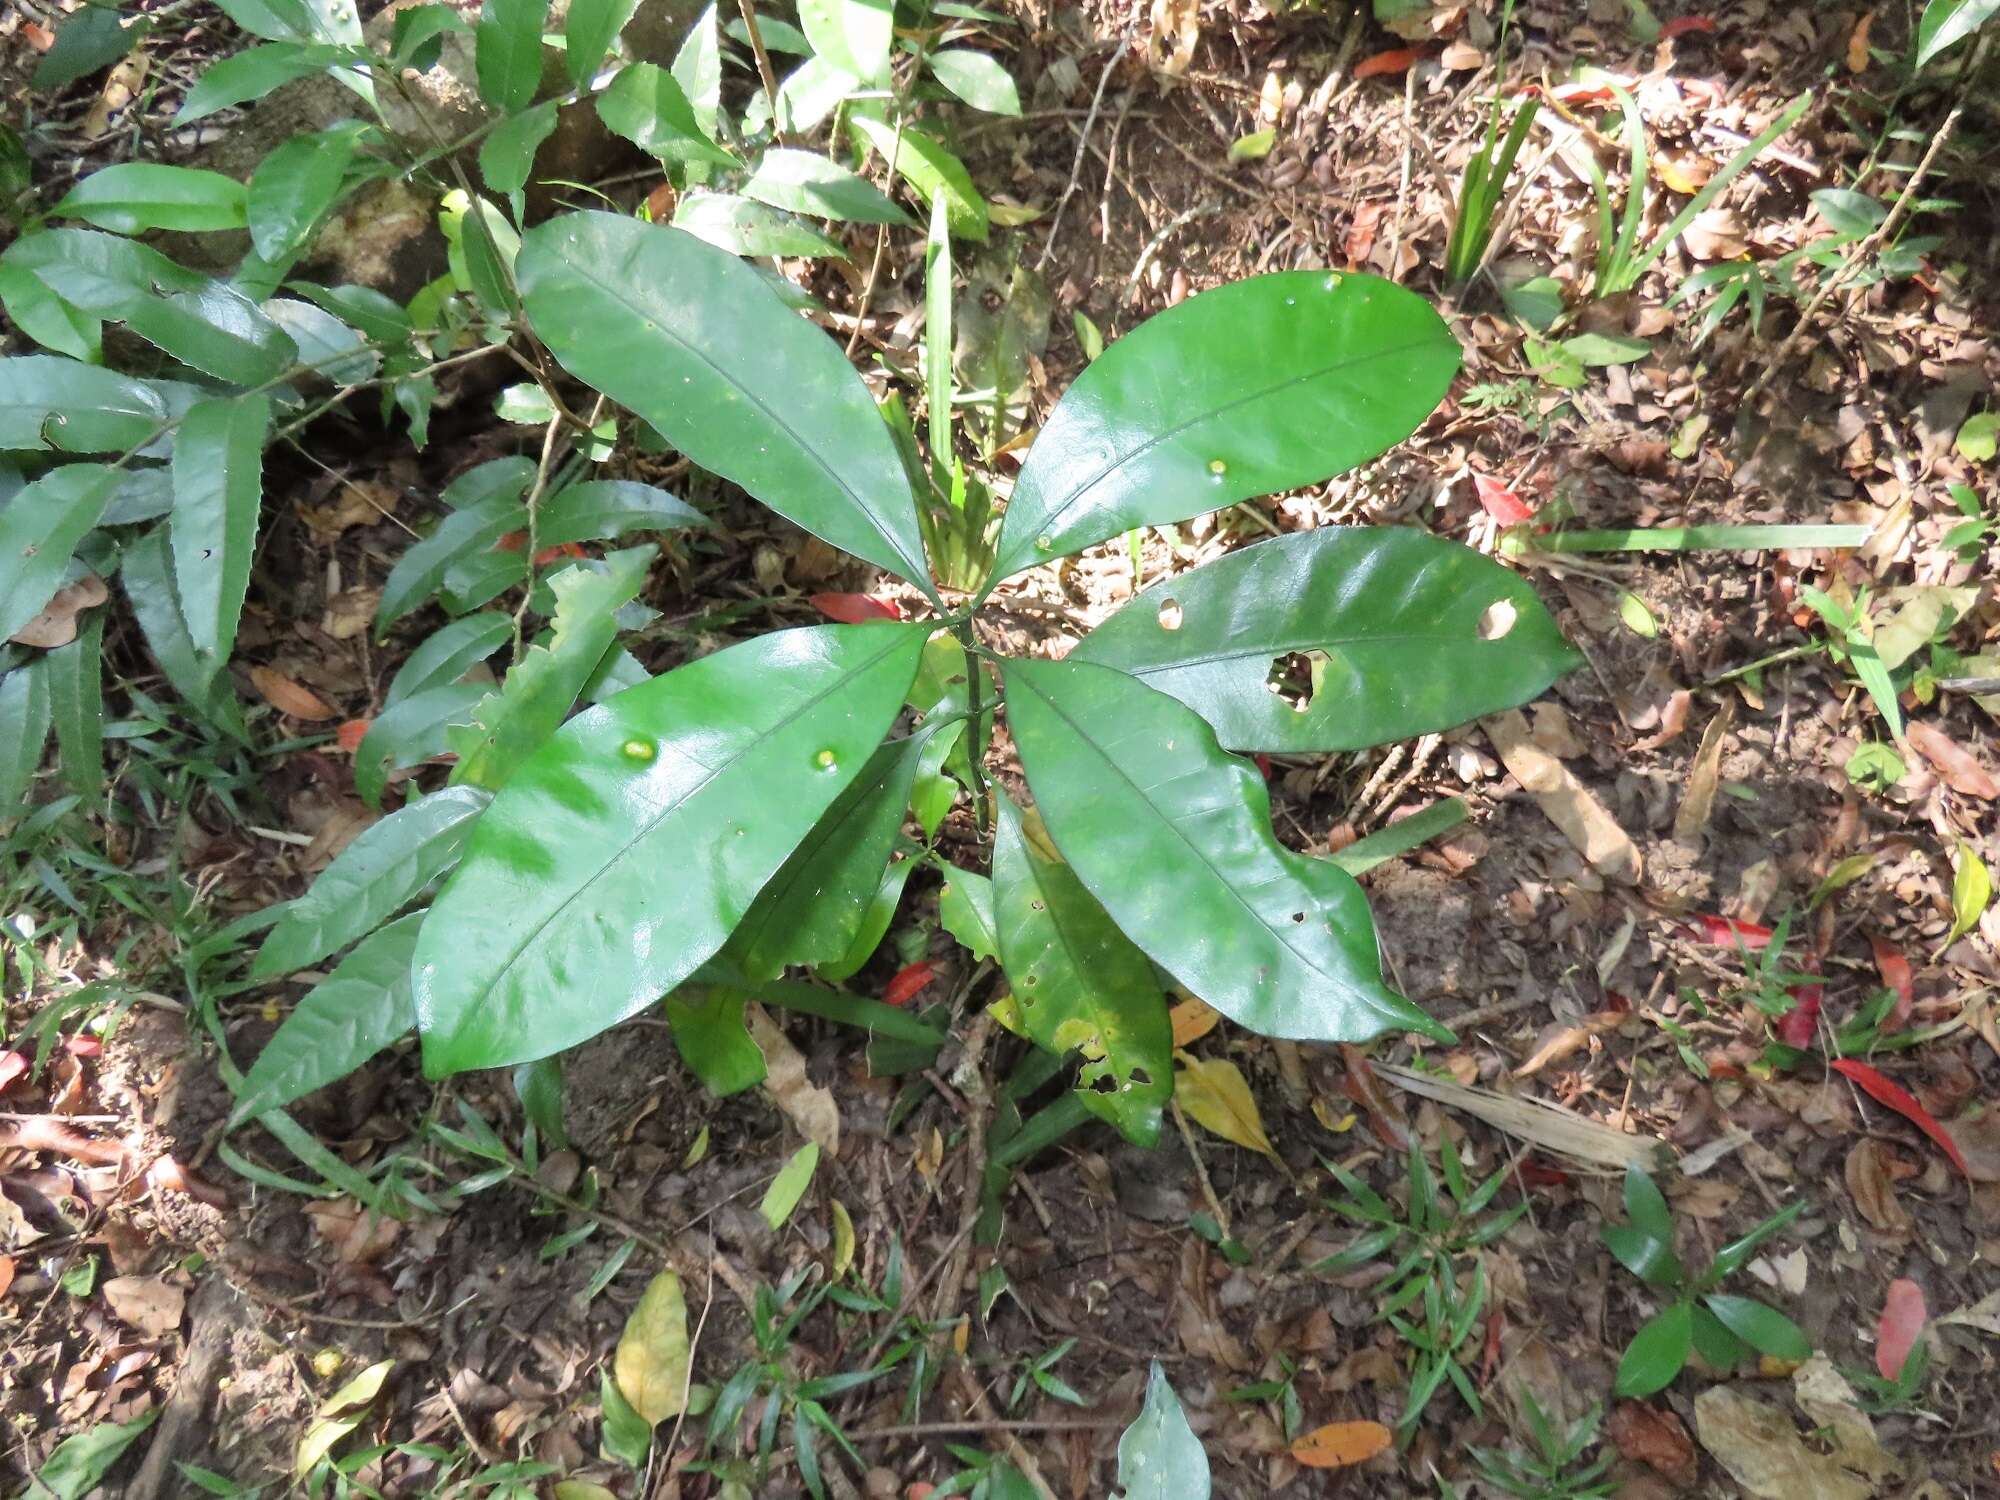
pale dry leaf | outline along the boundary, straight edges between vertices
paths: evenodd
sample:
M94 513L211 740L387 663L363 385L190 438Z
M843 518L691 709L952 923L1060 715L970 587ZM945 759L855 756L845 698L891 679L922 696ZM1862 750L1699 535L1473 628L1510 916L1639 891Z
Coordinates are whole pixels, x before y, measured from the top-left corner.
M1800 1408L1829 1439L1836 1458L1845 1466L1873 1479L1892 1478L1901 1473L1902 1464L1882 1448L1871 1420L1860 1408L1854 1390L1824 1353L1816 1353L1793 1373L1794 1398Z
M1723 711L1712 718L1704 732L1691 766L1686 787L1673 824L1673 837L1680 843L1693 843L1703 834L1712 815L1714 800L1719 788L1721 752L1733 714L1733 705L1725 705Z
M1620 883L1637 886L1643 875L1643 861L1635 844L1604 807L1559 760L1542 749L1531 736L1525 717L1516 709L1480 721L1507 770L1532 795L1545 814L1601 875Z
M691 1354L685 1300L677 1273L663 1270L654 1277L626 1322L614 1355L613 1372L618 1391L641 1417L654 1426L683 1412L689 1387Z
M1200 37L1200 0L1152 0L1152 35L1149 45L1156 67L1175 77L1184 74L1192 61Z
M1748 1495L1756 1500L1869 1500L1876 1487L1806 1445L1786 1413L1723 1384L1705 1389L1695 1400L1696 1430L1700 1443Z
M255 665L248 669L253 685L264 699L283 714L308 722L321 722L335 717L337 711L316 694L285 673L267 665Z
M355 639L366 633L377 611L382 591L378 588L358 587L345 590L329 599L321 623L324 630L335 640Z
M1954 1312L1932 1319L1933 1325L1963 1326L1996 1337L2000 1337L2000 1289L1995 1289L1976 1302Z
M1542 1101L1496 1092L1386 1063L1374 1062L1370 1068L1408 1092L1482 1119L1502 1132L1567 1157L1622 1169L1633 1164L1658 1172L1671 1157L1670 1148L1654 1137L1628 1134Z
M1478 48L1459 39L1445 45L1438 59L1439 65L1445 72L1471 71L1479 68L1486 63L1486 54Z
M1188 1117L1225 1141L1276 1159L1276 1154L1263 1125L1257 1105L1239 1068L1225 1060L1204 1060L1183 1052L1177 1055L1182 1066L1175 1073L1174 1099Z
M352 1199L343 1198L309 1203L305 1209L315 1229L327 1242L337 1261L347 1265L371 1264L396 1243L403 1229L402 1222L370 1210Z
M1739 215L1732 208L1712 207L1699 214L1683 233L1682 240L1692 258L1703 261L1733 260L1742 257L1748 250L1748 237Z
M1907 742L1936 768L1947 785L1961 794L1988 801L2000 798L2000 783L1978 758L1942 731L1925 721L1910 721L1906 727Z
M103 579L94 573L85 573L82 577L59 588L44 609L9 638L13 643L44 650L56 649L75 640L79 630L78 617L82 611L105 603L108 597L108 588Z
M1885 1233L1907 1234L1912 1222L1898 1198L1879 1142L1865 1136L1850 1149L1844 1164L1845 1182L1857 1209L1872 1227Z
M745 1006L745 1025L765 1059L767 1074L761 1085L777 1107L807 1139L817 1143L827 1158L839 1156L840 1114L831 1090L812 1084L807 1075L805 1059L759 1003L752 1002Z
M157 1276L132 1275L113 1278L103 1283L102 1291L108 1306L119 1320L149 1338L162 1338L179 1329L185 1307L185 1293L181 1288Z

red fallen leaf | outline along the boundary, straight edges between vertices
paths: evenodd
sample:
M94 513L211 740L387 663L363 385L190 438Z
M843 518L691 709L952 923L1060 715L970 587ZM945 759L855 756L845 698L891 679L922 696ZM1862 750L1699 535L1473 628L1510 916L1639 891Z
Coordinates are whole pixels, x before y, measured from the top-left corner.
M1688 919L1692 925L1680 928L1681 935L1703 945L1731 947L1741 946L1752 951L1767 947L1773 931L1769 927L1713 915L1697 915Z
M65 1039L65 1050L72 1056L80 1058L95 1058L103 1053L102 1041L93 1036L73 1035Z
M30 45L40 52L47 52L55 43L55 33L33 21L24 19L21 24L22 33Z
M1895 1380L1924 1328L1928 1317L1924 1295L1917 1283L1908 1279L1897 1279L1890 1284L1878 1325L1876 1358L1878 1370L1885 1380Z
M817 593L809 596L808 602L829 619L841 623L861 623L875 619L900 620L905 617L903 609L897 601L859 593Z
M580 544L571 542L553 545L538 552L534 559L534 565L539 568L558 558L576 559L587 558L589 554ZM504 534L496 541L492 550L507 552L519 552L525 548L528 534L524 531L515 531Z
M1874 960L1883 983L1897 994L1897 1002L1880 1029L1885 1032L1897 1030L1908 1021L1913 1005L1913 972L1909 963L1896 947L1878 935L1871 935L1870 939Z
M1603 1009L1607 1013L1628 1014L1633 1011L1633 1003L1628 995L1606 989L1604 993L1605 1001Z
M1928 1136L1970 1181L1972 1175L1968 1164L1956 1141L1910 1093L1871 1066L1854 1059L1836 1059L1830 1062L1831 1068L1848 1078L1878 1102L1902 1114Z
M29 1070L29 1062L23 1054L15 1051L9 1051L0 1055L0 1092L4 1092L14 1082Z
M343 723L335 730L335 740L338 748L350 754L354 754L372 726L372 719L354 719Z
M1254 754L1253 758L1261 777L1266 781L1270 779L1272 761L1268 754L1259 752Z
M903 1006L931 983L936 976L935 966L927 961L919 961L900 970L889 982L882 995L883 1002L892 1006Z
M1504 1307L1496 1300L1487 1314L1480 1380L1481 1387L1490 1385L1500 1356L1505 1326Z
M1779 1040L1785 1045L1803 1050L1811 1047L1817 1032L1817 1024L1823 1000L1823 985L1814 984L1795 987L1789 991L1796 1001L1792 1009L1777 1020L1776 1031Z
M1384 1088L1365 1055L1355 1045L1342 1043L1340 1048L1344 1065L1343 1087L1349 1098L1365 1110L1371 1127L1380 1139L1396 1150L1408 1151L1411 1138L1408 1121L1397 1098Z
M16 1272L16 1263L11 1256L0 1255L0 1299L4 1299L14 1280Z
M1522 1188L1564 1186L1570 1182L1570 1175L1560 1169L1543 1164L1531 1156L1518 1163L1515 1174L1517 1181Z
M1713 33L1717 30L1715 21L1705 16L1696 15L1676 18L1668 21L1662 25L1660 34L1663 39L1671 40L1690 33Z
M1516 525L1532 520L1534 512L1520 497L1501 481L1475 472L1472 476L1479 501L1488 514L1502 525Z
M1567 105L1606 102L1614 98L1608 86L1576 83L1558 84L1545 92L1553 102Z
M1398 75L1405 72L1417 61L1419 54L1416 49L1404 48L1382 52L1365 59L1355 66L1350 76L1357 81L1378 76Z
M1698 1473L1698 1459L1692 1438L1676 1414L1638 1401L1624 1401L1615 1406L1605 1424L1605 1432L1623 1458L1644 1464L1682 1485L1693 1485Z

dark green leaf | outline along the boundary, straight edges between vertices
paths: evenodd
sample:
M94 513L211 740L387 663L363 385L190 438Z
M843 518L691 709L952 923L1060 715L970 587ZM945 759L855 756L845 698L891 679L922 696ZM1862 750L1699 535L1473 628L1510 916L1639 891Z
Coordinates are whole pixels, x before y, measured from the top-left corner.
M726 1097L762 1083L768 1072L765 1058L745 1025L744 1012L747 997L742 992L718 987L687 986L667 997L666 1008L673 1039L683 1060L707 1088L718 1097Z
M143 382L71 359L32 354L0 359L0 450L56 450L74 453L115 452L146 443L167 420L167 409L157 392Z
M654 156L677 162L703 161L732 166L737 164L735 158L715 145L705 135L684 92L669 70L650 63L633 63L624 68L597 98L596 108L606 127Z
M600 1402L602 1413L602 1447L606 1455L634 1470L645 1470L652 1441L652 1424L634 1410L618 1388L608 1361L601 1373ZM743 1371L754 1378L758 1368L753 1364L746 1364Z
M917 763L929 735L921 733L880 746L759 894L732 935L723 955L754 981L772 980L789 966L837 963L851 950L869 915L904 819Z
M187 93L173 123L182 127L222 110L257 100L287 83L316 74L347 61L351 54L344 48L318 43L300 43L280 41L253 46L231 54L211 65Z
M882 121L859 113L851 118L853 126L886 160L894 162L894 169L918 194L928 207L942 195L951 232L959 237L985 243L989 233L988 209L962 162L940 142L913 127L904 126L899 140L895 129Z
M1788 1205L1756 1226L1747 1234L1719 1249L1710 1264L1707 1279L1712 1284L1740 1269L1759 1246L1791 1224L1806 1208L1805 1200L1801 1199Z
M28 789L41 762L52 721L52 704L45 669L38 660L0 674L0 807L5 807L9 821L19 816Z
M1404 1231L1398 1226L1390 1225L1364 1233L1342 1250L1311 1265L1307 1269L1314 1273L1334 1275L1345 1274L1378 1258L1398 1240Z
M248 219L252 242L259 254L273 261L283 260L299 252L309 241L320 220L338 198L364 126L351 122L328 130L294 136L270 152L255 169L248 187Z
M479 164L483 179L493 192L506 196L523 189L531 175L536 154L542 144L555 129L557 121L557 104L552 99L506 119L487 136L479 150Z
M908 225L911 217L871 183L817 153L787 148L767 149L740 189L745 197L792 212L843 221Z
M1301 1039L1361 1041L1397 1029L1444 1037L1450 1034L1383 984L1373 927L1359 885L1335 866L1291 853L1278 843L1270 827L1268 791L1254 769L1221 751L1208 724L1180 703L1108 667L1022 660L1005 665L1008 716L1027 778L1055 844L1128 937L1202 999L1256 1033Z
M287 298L274 298L263 303L262 312L291 338L299 350L301 362L312 367L316 376L334 384L358 383L372 378L380 367L379 357L358 332L332 314L311 303Z
M37 616L57 592L78 542L96 523L119 479L119 472L104 464L72 464L52 470L22 489L0 511L0 641L4 641Z
M99 228L130 236L155 229L194 232L243 228L247 222L244 185L233 178L208 170L137 161L106 166L82 179L50 211L56 217L79 218Z
M423 891L438 876L455 864L473 823L492 798L483 788L457 785L415 801L364 830L324 869L304 895L287 904L258 952L249 975L253 979L270 978L311 965L372 930Z
M549 0L485 0L475 30L475 59L479 96L492 108L503 113L517 113L530 107L543 76L542 37Z
M1054 1053L1083 1052L1076 1090L1084 1105L1134 1143L1148 1148L1157 1142L1163 1111L1173 1091L1172 1038L1166 1002L1147 958L1114 924L1102 906L1052 848L1037 844L1040 827L1027 825L1011 801L1001 792L993 858L994 917L1003 967L1011 986L1021 1027L1030 1040Z
M271 415L267 397L252 395L204 401L191 409L177 431L172 460L174 503L169 523L177 595L203 671L212 677L226 666L232 650L250 579L262 499L261 457Z
M939 864L945 879L939 893L939 919L946 932L968 951L973 960L998 959L999 944L993 887L990 878L947 864Z
M1867 234L1881 223L1887 214L1886 206L1870 195L1850 189L1828 188L1814 191L1808 196L1822 216L1837 233L1857 237Z
M473 27L452 5L444 3L427 3L400 8L395 12L391 42L391 56L396 65L426 71L437 64L442 53L443 39L446 34L470 35Z
M866 388L833 341L785 307L753 268L687 234L606 213L565 214L528 232L517 269L527 309L537 331L568 371L630 408L697 464L732 481L830 543L929 588L914 502L893 442Z
M1677 1285L1683 1278L1684 1270L1669 1241L1662 1241L1633 1224L1603 1226L1601 1230L1603 1241L1616 1259L1635 1275L1650 1283L1667 1286Z
M860 970L873 956L887 935L910 875L916 867L916 860L905 859L890 864L884 872L859 926L853 943L843 957L817 965L815 971L820 977L837 983L844 981Z
M354 783L357 794L370 806L378 806L389 775L444 752L449 742L448 726L469 722L473 710L485 699L488 689L472 682L431 687L406 697L376 715L356 750L354 764Z
M1628 1167L1623 1186L1623 1200L1631 1224L1647 1237L1670 1246L1674 1237L1671 1213L1663 1196L1649 1174L1636 1164Z
M515 457L488 461L465 472L449 485L441 498L452 510L429 536L407 548L386 580L376 615L376 632L382 635L393 622L427 602L454 561L487 550L504 535L525 525L524 495L534 476L534 465L524 458Z
M1748 1297L1724 1294L1710 1294L1704 1298L1706 1306L1727 1329L1758 1352L1783 1360L1802 1362L1811 1357L1812 1347L1809 1339L1789 1317L1764 1303Z
M451 622L424 640L405 660L385 695L385 707L424 689L456 682L474 665L489 657L512 637L512 622L506 615L495 612L474 614Z
M4 310L20 334L44 348L93 364L101 358L101 321L71 306L37 277L21 267L0 259L0 310Z
M1733 1371L1750 1354L1750 1349L1706 1307L1697 1305L1692 1308L1692 1347L1711 1370L1726 1374Z
M1527 580L1470 549L1410 528L1330 527L1285 536L1242 549L1147 589L1084 639L1070 658L1119 668L1201 713L1229 749L1280 752L1351 750L1439 731L1527 701L1580 661ZM1295 700L1268 686L1296 653L1309 659L1310 683L1294 680Z
M718 950L752 898L864 765L902 703L929 626L884 624L781 631L716 653L627 691L574 719L518 771L475 828L464 860L435 903L415 963L415 988L427 1069L433 1076L534 1059L579 1042L654 1002Z
M566 14L564 26L566 66L572 83L580 89L593 79L615 39L636 9L638 0L572 0Z
M174 590L171 559L166 526L153 528L125 548L118 576L156 662L179 694L201 716L240 742L248 737L228 673L208 673L196 650Z
M415 1020L410 991L410 964L425 913L416 912L402 918L362 941L326 978L305 995L263 1049L240 1085L229 1122L233 1127L348 1075L412 1029Z
M662 489L633 480L589 480L568 486L544 498L537 509L537 539L541 546L614 538L633 530L660 531L710 525L706 516Z
M43 660L65 783L92 806L98 802L103 782L103 734L104 716L102 698L104 609L92 609L86 616L76 639L49 652ZM12 806L11 802L0 799L0 806Z
M166 465L148 466L128 465L99 518L99 526L128 525L159 518L170 513L172 504L171 468Z
M931 53L927 60L932 73L955 96L976 108L1001 115L1019 116L1021 109L1017 86L1005 67L990 55L966 49L948 48Z
M675 211L673 226L733 255L757 258L776 256L846 258L842 246L802 220L739 195L701 191L682 198Z
M1616 1394L1626 1398L1645 1398L1669 1386L1686 1364L1692 1341L1692 1314L1688 1303L1676 1302L1658 1314L1640 1329L1622 1358L1616 1375Z
M296 283L292 289L319 306L350 324L372 341L391 346L407 342L414 331L408 315L401 306L373 288L349 285L326 288L310 283Z
M1459 348L1437 313L1419 297L1371 274L1298 271L1257 276L1206 292L1155 317L1112 345L1075 380L1041 430L1018 477L1003 525L994 577L1003 577L1138 526L1178 521L1255 496L1314 484L1373 458L1412 433L1441 399L1459 365Z
M150 22L141 18L130 28L123 27L117 5L107 3L87 3L68 16L57 31L55 41L39 61L29 81L36 90L57 90L124 57L150 30Z
M561 1057L551 1057L519 1065L513 1072L513 1083L525 1116L547 1143L559 1149L567 1148L568 1142L564 1117L563 1065ZM635 1242L628 1239L624 1247L607 1262L609 1273L598 1272L603 1278L588 1295L593 1297L621 1269Z

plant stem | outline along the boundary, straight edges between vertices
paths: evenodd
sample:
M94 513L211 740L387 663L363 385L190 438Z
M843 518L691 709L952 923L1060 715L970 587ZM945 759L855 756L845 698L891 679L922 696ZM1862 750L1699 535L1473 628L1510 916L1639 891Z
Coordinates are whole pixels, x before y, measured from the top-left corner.
M961 621L953 631L961 646L968 677L967 698L969 714L966 732L968 763L971 771L976 829L983 838L988 828L988 794L983 762L985 746L981 738L982 719L983 666L977 658L978 650L969 621Z
M738 0L738 6L772 114L772 131L782 145L785 138L779 117L778 84L770 57L762 38L759 22L752 0Z
M1079 1095L1072 1089L1026 1120L1021 1128L991 1152L990 1163L995 1168L1008 1169L1051 1145L1093 1118Z

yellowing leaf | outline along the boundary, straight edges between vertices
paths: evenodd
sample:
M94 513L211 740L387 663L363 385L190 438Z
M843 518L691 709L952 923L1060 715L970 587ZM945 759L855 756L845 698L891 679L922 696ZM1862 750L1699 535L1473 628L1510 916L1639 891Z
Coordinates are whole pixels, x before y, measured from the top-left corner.
M577 1480L563 1480L556 1483L553 1488L554 1500L617 1500L615 1493L607 1487L587 1481Z
M614 1354L613 1373L619 1393L644 1420L653 1426L682 1412L689 1381L691 1355L685 1301L677 1273L667 1269L654 1277L629 1318Z
M1220 1060L1203 1060L1182 1052L1176 1054L1181 1066L1175 1075L1175 1099L1186 1114L1209 1131L1231 1143L1277 1159L1245 1079L1234 1063Z
M1172 1044L1176 1048L1183 1048L1212 1031L1221 1020L1221 1015L1199 998L1189 997L1171 1007Z
M1655 638L1659 632L1655 618L1644 600L1630 590L1619 589L1618 594L1618 609L1621 620L1631 632L1645 639Z
M361 1417L357 1416L316 1419L302 1437L295 1458L295 1473L302 1477L331 1452L334 1447L360 1424Z
M1302 1435L1291 1444L1290 1455L1300 1465L1312 1468L1340 1468L1362 1463L1387 1449L1393 1440L1390 1430L1378 1422L1364 1420L1326 1424Z
M693 1167L706 1157L710 1143L710 1128L704 1124L689 1149L682 1162L683 1169Z
M820 1148L816 1142L808 1142L791 1157L770 1184L760 1206L760 1212L773 1230L780 1229L795 1209L810 1183L820 1155Z
M832 1239L832 1266L834 1279L841 1279L852 1264L856 1247L855 1230L849 1213L841 1202L835 1198L830 1205L833 1228Z
M328 1417L349 1409L367 1404L379 1393L396 1360L383 1360L368 1367L337 1390L319 1409L318 1416Z
M1977 923L1991 900L1992 892L1990 873L1970 844L1960 840L1952 896L1953 925L1942 947L1948 947Z

